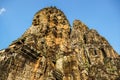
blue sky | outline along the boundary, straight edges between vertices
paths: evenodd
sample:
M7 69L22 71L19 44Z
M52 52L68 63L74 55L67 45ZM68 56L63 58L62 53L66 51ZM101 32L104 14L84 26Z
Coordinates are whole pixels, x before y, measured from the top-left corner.
M79 19L80 20L84 23L90 28L96 29L99 33L101 35L105 37L116 51L119 53L120 53L120 14L120 0L0 0L0 49L2 49L7 48L10 43L20 37L30 26L31 25L34 14L39 10L45 7L51 6L55 6L63 11L67 17L71 25L75 19Z

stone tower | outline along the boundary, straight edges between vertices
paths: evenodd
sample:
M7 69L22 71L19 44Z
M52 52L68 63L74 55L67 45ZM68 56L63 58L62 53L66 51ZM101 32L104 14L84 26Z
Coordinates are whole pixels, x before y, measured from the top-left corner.
M119 56L110 45L106 39L98 34L96 30L90 29L84 24L80 21L76 19L73 23L72 29L66 17L62 11L54 7L49 7L41 10L36 13L33 20L31 27L18 39L14 41L13 42L8 48L0 51L0 80L119 80L120 78L120 58Z

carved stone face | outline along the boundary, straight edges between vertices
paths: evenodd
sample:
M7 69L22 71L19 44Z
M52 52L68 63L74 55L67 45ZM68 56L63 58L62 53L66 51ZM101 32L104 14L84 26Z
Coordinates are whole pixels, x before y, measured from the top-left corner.
M36 28L38 30L38 32L40 32L54 28L57 30L68 30L69 31L70 30L70 26L68 21L65 16L64 13L56 8L50 7L52 8L45 8L35 14L32 24L32 26L30 29L33 30L35 31L32 31L32 33L36 32ZM31 29L34 28L34 29Z

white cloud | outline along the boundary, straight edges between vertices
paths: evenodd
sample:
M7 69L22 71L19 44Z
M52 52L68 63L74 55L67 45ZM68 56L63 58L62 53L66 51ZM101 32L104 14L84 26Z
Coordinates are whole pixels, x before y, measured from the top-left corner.
M4 13L6 10L5 8L1 8L0 11L0 15Z

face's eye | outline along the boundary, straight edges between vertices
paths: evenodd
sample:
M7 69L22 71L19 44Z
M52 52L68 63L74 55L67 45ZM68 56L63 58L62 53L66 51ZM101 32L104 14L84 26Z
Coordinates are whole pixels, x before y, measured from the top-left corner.
M37 15L36 18L39 18L39 15Z

